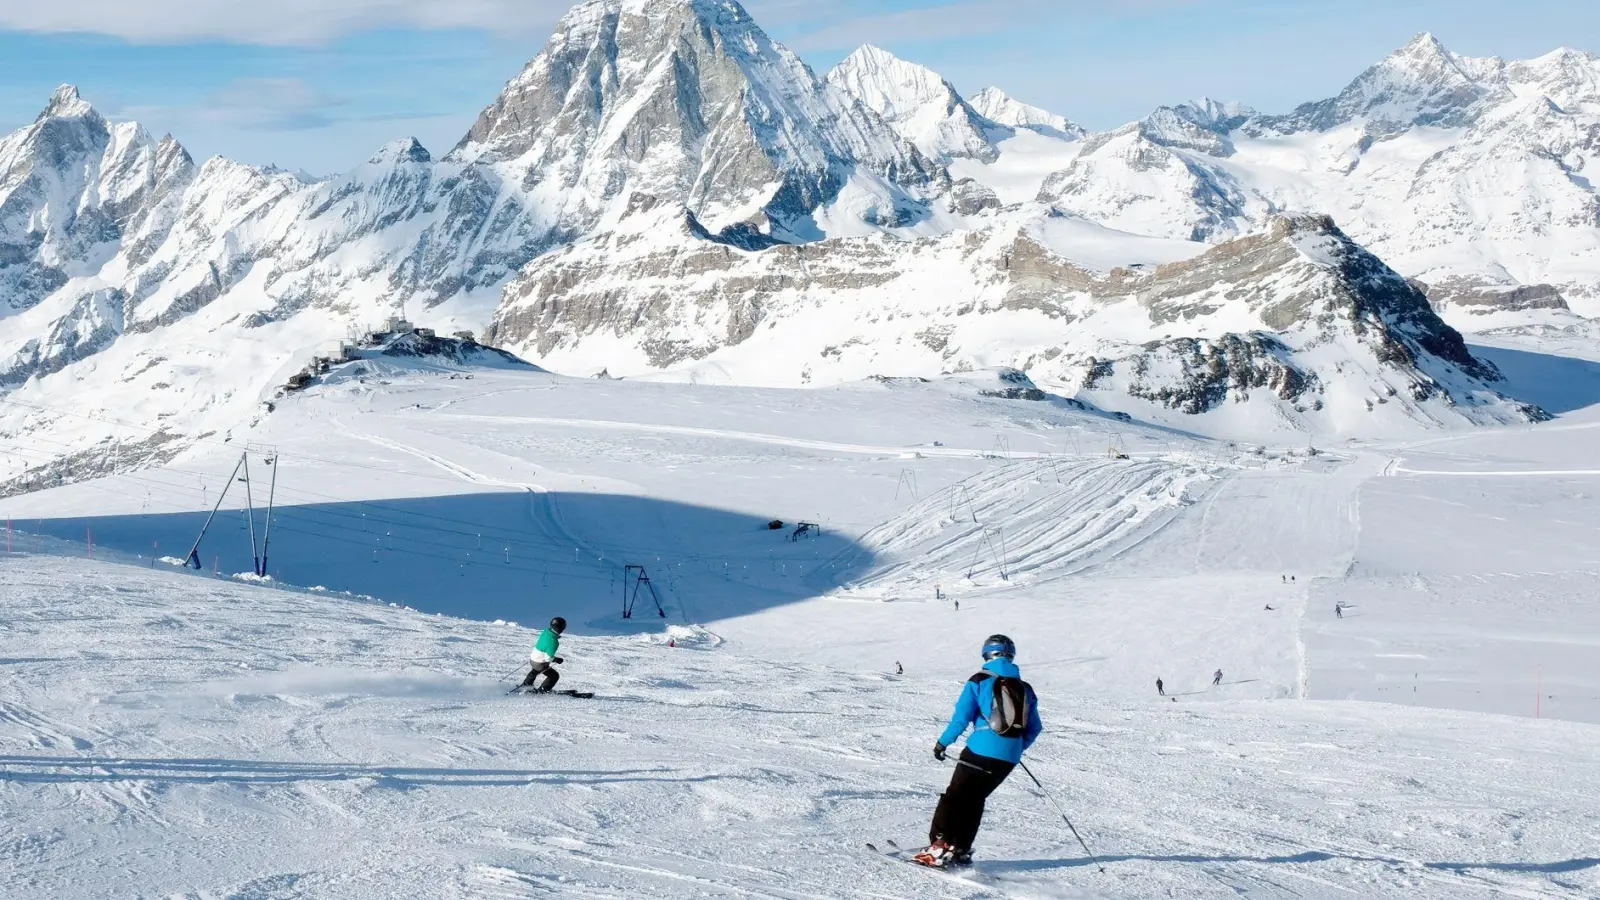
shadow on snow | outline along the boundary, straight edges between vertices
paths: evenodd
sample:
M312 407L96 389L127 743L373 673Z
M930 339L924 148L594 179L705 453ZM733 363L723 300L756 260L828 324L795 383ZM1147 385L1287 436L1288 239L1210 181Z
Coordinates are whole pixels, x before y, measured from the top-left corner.
M841 535L826 531L791 540L794 524L771 531L766 518L646 497L579 493L547 494L515 491L277 507L273 517L266 571L281 584L331 593L344 592L429 612L484 620L505 619L536 626L555 614L567 616L582 634L618 634L660 631L666 623L704 622L804 600L829 591L872 563L872 554ZM182 572L157 557L186 558L208 515L198 511L16 521L18 549L87 556L91 539L96 558ZM249 521L243 509L220 511L199 547L201 575L227 577L254 572ZM257 508L254 525L258 547L264 537L266 513ZM642 585L627 566L641 566L650 581ZM623 619L624 601L632 603L632 618Z
M471 787L520 786L532 784L582 784L589 785L645 782L698 783L729 779L719 775L685 775L669 768L613 770L537 770L410 767L223 759L151 759L27 756L0 755L0 782L37 783L72 783L141 781L175 783L291 784L304 782L374 780L393 787L442 786ZM45 771L16 771L12 766Z
M1263 865L1308 864L1335 861L1374 863L1399 867L1418 866L1429 869L1446 870L1462 874L1469 870L1490 870L1506 872L1547 873L1565 873L1600 867L1600 858L1577 858L1544 863L1530 862L1427 862L1415 863L1397 859L1356 854L1337 854L1319 851L1308 851L1292 855L1264 856L1178 854L1170 855L1112 855L1099 858L1102 863L1133 861L1207 864L1254 863ZM989 873L1020 872L1034 872L1090 866L1095 863L1085 858L1029 860L983 862L982 870Z
M1600 403L1600 363L1582 359L1541 353L1525 350L1473 345L1469 348L1474 356L1493 362L1507 379L1505 383L1494 385L1500 392L1517 400L1534 404L1553 414L1565 414Z

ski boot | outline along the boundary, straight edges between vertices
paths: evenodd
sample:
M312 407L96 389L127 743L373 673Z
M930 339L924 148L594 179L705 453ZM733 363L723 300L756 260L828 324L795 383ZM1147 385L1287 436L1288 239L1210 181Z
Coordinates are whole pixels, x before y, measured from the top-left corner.
M947 841L939 840L934 842L926 849L918 853L913 857L912 862L931 868L943 869L949 866L956 855L955 849Z

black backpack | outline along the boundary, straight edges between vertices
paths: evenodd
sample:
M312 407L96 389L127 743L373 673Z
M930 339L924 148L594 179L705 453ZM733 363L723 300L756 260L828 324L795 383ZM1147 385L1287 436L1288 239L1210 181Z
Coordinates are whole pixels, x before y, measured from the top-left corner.
M1032 710L1032 688L1020 679L994 675L987 672L979 672L970 679L975 684L992 679L994 683L991 707L987 714L987 719L990 729L998 736L1008 738L1023 737L1026 733Z

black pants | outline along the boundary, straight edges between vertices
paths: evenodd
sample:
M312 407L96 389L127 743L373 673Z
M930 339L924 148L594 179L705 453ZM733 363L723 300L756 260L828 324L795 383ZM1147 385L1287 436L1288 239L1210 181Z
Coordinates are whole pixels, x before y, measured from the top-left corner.
M930 831L930 844L943 839L958 851L970 851L980 828L987 799L1005 780L1016 766L1012 763L977 755L969 749L963 749L948 788L942 795L936 809Z
M559 680L560 674L551 663L538 663L533 665L521 686L526 687L532 686L542 673L544 677L543 684L535 690L550 691Z

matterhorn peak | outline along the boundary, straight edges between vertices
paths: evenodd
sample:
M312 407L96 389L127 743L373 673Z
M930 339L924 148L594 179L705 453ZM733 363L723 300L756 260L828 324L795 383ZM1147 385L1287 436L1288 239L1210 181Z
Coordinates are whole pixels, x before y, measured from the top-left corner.
M67 118L82 117L95 113L91 105L82 99L76 86L64 83L53 92L48 103L36 121L51 118Z

